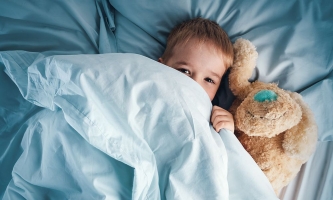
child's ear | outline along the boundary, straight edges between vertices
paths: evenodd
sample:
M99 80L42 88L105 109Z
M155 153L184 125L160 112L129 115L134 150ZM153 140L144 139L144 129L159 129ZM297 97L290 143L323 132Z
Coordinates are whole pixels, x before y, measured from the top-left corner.
M159 58L158 61L159 62L163 64L164 64L163 59L161 58Z

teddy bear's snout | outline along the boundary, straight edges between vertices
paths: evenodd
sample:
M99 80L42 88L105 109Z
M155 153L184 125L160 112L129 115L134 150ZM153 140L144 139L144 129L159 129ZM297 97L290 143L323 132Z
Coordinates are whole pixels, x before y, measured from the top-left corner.
M278 96L274 91L270 90L262 90L258 92L254 95L254 100L258 102L267 102L267 101L269 102L276 101Z

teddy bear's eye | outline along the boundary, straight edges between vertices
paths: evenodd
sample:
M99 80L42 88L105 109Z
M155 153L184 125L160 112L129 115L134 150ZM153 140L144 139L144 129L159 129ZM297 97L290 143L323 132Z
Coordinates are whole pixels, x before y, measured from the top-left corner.
M251 112L247 111L245 112L250 115L252 116L250 117L254 117L254 116Z

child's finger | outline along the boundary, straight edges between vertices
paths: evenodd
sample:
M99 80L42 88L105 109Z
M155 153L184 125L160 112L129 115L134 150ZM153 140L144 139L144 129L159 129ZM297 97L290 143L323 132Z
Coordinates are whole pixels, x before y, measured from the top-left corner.
M225 115L219 115L217 116L211 121L214 127L218 124L217 123L221 122L222 121L230 122L231 121L230 117L229 117Z
M228 121L220 121L214 126L213 126L216 132L218 132L223 128L227 129L233 132L234 130L234 126L232 122Z
M228 111L222 108L217 106L213 106L212 110L212 114L221 112L222 113L230 114Z
M213 106L212 111L212 112L217 111L223 111L228 112L228 111L218 106Z
M211 116L211 120L212 122L217 120L219 118L223 117L227 119L229 120L227 121L233 120L233 119L232 115L230 115L227 113L220 112L216 112Z
M232 122L232 121L229 117L225 116L217 116L212 122L213 127L217 127L217 125L221 122L233 123Z
M211 118L211 122L215 130L218 132L223 128L225 128L233 132L234 130L234 123L232 114L230 113L226 110L217 106L213 106L212 111Z
M219 107L215 106L214 105L211 116L211 121L214 121L217 116L227 116L231 118L233 118L231 114L227 111Z

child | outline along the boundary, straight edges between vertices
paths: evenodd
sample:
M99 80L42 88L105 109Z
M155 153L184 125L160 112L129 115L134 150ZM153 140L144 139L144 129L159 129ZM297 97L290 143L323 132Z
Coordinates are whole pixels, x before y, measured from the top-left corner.
M162 56L158 61L185 74L201 85L207 93L211 101L212 101L219 87L222 77L226 71L233 63L233 46L225 31L216 23L207 19L200 18L196 18L184 22L176 26L171 32L168 38L166 50ZM217 106L213 106L211 117L211 122L215 130L219 132L223 127L233 132L234 130L234 125L233 116L227 111Z

